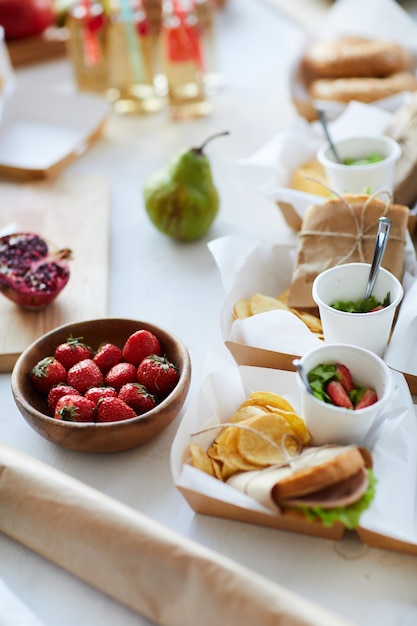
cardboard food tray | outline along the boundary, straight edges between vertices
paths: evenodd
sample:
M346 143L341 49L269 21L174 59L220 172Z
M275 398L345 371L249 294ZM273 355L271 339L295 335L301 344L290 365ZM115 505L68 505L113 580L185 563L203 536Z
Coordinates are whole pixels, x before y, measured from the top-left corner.
M196 441L204 448L209 445L214 437L213 427L221 425L250 393L257 390L272 391L287 398L298 413L300 409L299 391L293 373L252 367L235 366L225 362L212 364L198 393L189 406L177 431L171 451L171 469L176 486L189 505L196 513L253 524L288 532L337 541L342 538L346 531L345 527L339 522L328 528L320 522L308 522L300 515L295 513L280 515L247 495L190 465L188 449L191 441ZM413 465L416 456L414 438L417 431L414 408L403 377L395 373L396 388L393 398L396 410L388 407L378 425L365 441L363 446L372 452L374 470L378 483L375 497L370 507L361 517L361 526L354 531L365 545L417 555L417 537L415 531L413 497L408 511L404 490L414 493L416 479ZM386 458L390 458L391 468L387 467ZM399 509L393 509L393 500Z
M295 251L294 244L269 244L234 236L221 238L210 242L209 247L218 265L227 291L220 318L221 331L226 346L238 365L294 371L293 360L301 356L320 342L294 314L286 311L270 311L253 316L247 320L236 320L233 308L238 300L251 297L255 292L275 297L287 290L290 285ZM417 396L417 374L409 356L412 352L413 343L417 338L413 322L415 315L414 299L417 286L415 277L417 269L415 252L412 244L409 240L406 246L405 263L406 271L403 281L405 294L398 313L390 344L384 357L388 366L404 375L411 393ZM241 257L238 272L228 268L236 268L238 257ZM318 311L309 311L314 313L318 315Z

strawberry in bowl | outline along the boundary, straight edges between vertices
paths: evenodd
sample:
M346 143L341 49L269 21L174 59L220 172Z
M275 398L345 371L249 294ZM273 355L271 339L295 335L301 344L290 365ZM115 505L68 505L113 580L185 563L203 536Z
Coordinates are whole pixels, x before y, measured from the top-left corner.
M163 328L137 320L107 318L64 325L40 337L19 356L12 373L12 390L16 404L25 419L36 432L50 441L68 449L90 452L109 452L129 449L148 441L164 430L178 415L187 397L191 376L191 363L188 351L182 341ZM169 372L175 372L175 380L170 377L170 384L156 393L138 380L138 371L143 360L151 357L149 350L155 349L162 355L152 354L152 358L162 359ZM135 351L139 346L138 336L143 339L140 365L126 361L123 352L133 335ZM60 354L65 364L59 363ZM150 344L150 334L154 338Z

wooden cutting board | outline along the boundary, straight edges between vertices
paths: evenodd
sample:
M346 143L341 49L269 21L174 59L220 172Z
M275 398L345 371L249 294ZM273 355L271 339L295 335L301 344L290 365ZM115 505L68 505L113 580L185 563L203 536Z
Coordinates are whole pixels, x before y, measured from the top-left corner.
M73 253L73 259L70 263L71 276L68 284L54 302L41 311L27 311L20 308L0 294L0 372L11 371L20 353L38 337L56 327L69 322L105 317L107 313L108 283L108 264L110 196L107 181L100 176L65 176L57 180L28 184L0 183L0 234L22 231L37 233L61 248L69 247Z
M66 53L66 40L68 37L67 29L50 27L44 33L35 36L25 37L13 40L7 42L7 48L10 60L15 69L28 65L42 62L52 60L56 58L65 57Z

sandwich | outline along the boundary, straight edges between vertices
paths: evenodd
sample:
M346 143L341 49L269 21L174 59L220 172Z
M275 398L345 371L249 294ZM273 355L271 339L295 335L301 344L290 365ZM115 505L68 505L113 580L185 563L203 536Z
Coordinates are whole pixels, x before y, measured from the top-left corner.
M228 479L228 484L255 498L262 503L283 514L301 514L308 521L320 521L329 528L336 522L342 523L347 529L355 529L359 524L360 516L369 506L374 496L376 480L371 468L372 462L370 453L364 449L354 445L345 446L335 445L305 447L300 454L290 460L287 465L254 472L241 472Z

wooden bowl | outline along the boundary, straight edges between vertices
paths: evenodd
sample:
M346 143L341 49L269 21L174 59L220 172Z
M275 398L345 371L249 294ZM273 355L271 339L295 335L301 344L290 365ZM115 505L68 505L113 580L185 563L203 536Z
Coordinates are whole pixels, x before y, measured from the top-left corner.
M35 341L20 355L13 369L11 380L12 390L16 404L28 424L40 435L51 442L68 449L85 452L103 453L120 451L130 449L150 440L164 430L177 416L185 401L189 389L191 377L191 363L188 351L182 342L168 331L148 323L129 319L104 318L100 319L66 324L47 333ZM33 386L30 379L30 373L34 365L43 358L52 355L57 345L67 341L68 336L83 337L83 341L96 350L102 342L113 342L121 348L129 335L140 329L148 330L158 337L164 354L179 369L179 380L173 391L155 408L140 416L123 421L103 423L83 423L60 421L50 416L45 396L39 393Z

